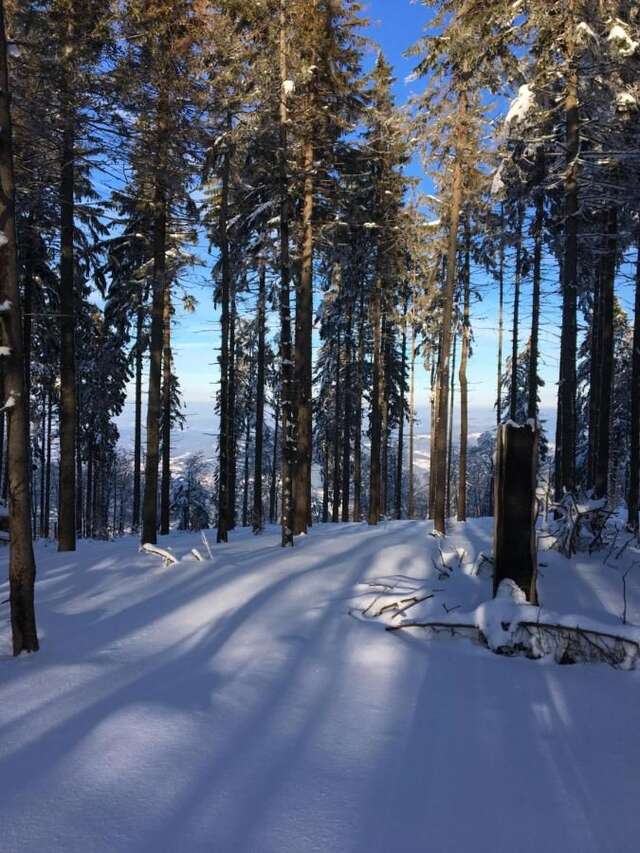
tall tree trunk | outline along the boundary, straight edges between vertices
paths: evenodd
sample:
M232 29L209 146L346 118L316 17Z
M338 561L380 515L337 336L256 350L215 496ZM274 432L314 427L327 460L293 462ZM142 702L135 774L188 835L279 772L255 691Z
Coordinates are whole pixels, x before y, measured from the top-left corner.
M135 374L134 431L133 496L132 521L132 532L138 532L140 519L141 480L142 442L142 388L143 352L142 339L143 335L144 303L141 290L137 307L136 328Z
M171 399L172 369L171 334L171 288L169 280L169 276L165 275L163 301L163 322L162 355L163 374L162 383L162 457L161 480L160 513L160 534L165 535L169 534L170 523L171 454Z
M47 394L43 390L41 416L41 448L39 478L39 513L40 517L39 532L40 537L44 537L44 517L45 495L45 488L46 466L45 462L46 456L46 443L47 439L46 432L47 400Z
M468 389L467 368L470 350L471 336L470 313L470 238L468 222L465 222L465 248L463 282L463 321L459 375L460 395L460 444L458 474L458 486L457 517L458 521L466 521L467 471L468 423Z
M274 407L274 432L270 490L269 515L269 523L275 523L277 516L277 482L278 460L279 436L279 423L280 407L279 400L276 400Z
M453 448L453 424L455 397L455 378L457 347L457 334L454 333L451 375L451 384L449 396L450 404L448 423L447 454L446 502L446 512L447 518L451 518L452 476Z
M23 353L21 308L17 272L17 256L15 210L15 192L7 51L4 17L4 1L0 0L0 147L0 303L0 325L3 343L8 349L8 355L3 356L4 376L4 409L10 421L7 454L9 477L9 531L10 539L9 572L10 604L13 654L38 651L39 646L36 627L34 601L34 589L36 570L31 533L31 507L27 413Z
M504 208L504 204L501 202L500 211L500 229L498 278L499 292L498 317L498 341L497 364L497 384L496 411L497 425L500 425L502 418L502 382L503 360L504 320Z
M364 300L364 289L361 287L359 309L358 347L357 353L356 380L354 392L355 406L354 425L355 423L354 442L353 505L353 521L358 522L362 519L362 400L365 347L364 325L365 321Z
M44 519L44 537L48 539L50 532L50 510L51 488L51 449L52 427L52 417L53 407L52 392L50 388L48 392L47 417L47 442L46 465L45 488Z
M282 431L282 476L281 541L283 547L294 544L293 521L292 477L295 458L295 446L293 398L294 394L292 353L290 303L289 211L288 174L287 162L288 152L288 110L287 103L288 87L287 50L287 0L280 0L279 13L280 118L279 125L280 142L279 149L280 207L280 339Z
M405 396L405 382L407 347L406 318L408 302L405 297L403 317L403 324L401 350L401 388L399 422L398 431L398 444L396 466L395 501L395 516L397 520L401 520L402 514L403 455L404 445Z
M295 371L294 375L296 396L296 455L293 485L293 534L305 533L311 520L311 495L310 491L312 448L312 337L313 309L312 282L313 260L313 227L312 223L314 191L314 147L312 138L308 137L304 142L303 159L304 176L302 222L302 239L300 272L296 289L295 324Z
M228 409L227 454L229 499L228 510L228 529L233 530L236 526L236 505L237 467L236 440L237 436L236 405L236 322L237 321L235 282L232 276L230 291L230 317L229 340L229 362Z
M435 476L433 517L435 532L442 535L446 533L445 511L447 467L447 449L449 393L449 362L453 329L454 294L456 281L456 256L458 240L458 229L463 193L463 153L465 145L464 132L467 115L467 95L463 92L459 95L458 117L459 139L457 143L453 168L449 223L446 276L442 310L442 337L438 378L438 393L435 436L433 477Z
M63 113L62 162L60 193L61 240L60 257L60 418L58 551L74 551L76 547L76 507L75 484L76 404L75 325L76 309L74 247L74 228L75 152L75 109L71 99L68 62L65 58L62 67L61 101ZM68 15L62 56L69 57L73 52L73 15Z
M149 377L147 411L147 444L144 486L142 532L142 542L155 544L157 540L157 513L161 393L163 325L166 267L166 203L164 190L160 177L156 181L153 234L153 296L151 321Z
M251 421L250 412L248 408L245 417L245 431L244 442L245 446L244 453L243 478L242 523L242 527L248 526L249 496L249 478L250 468L249 463L251 432Z
M544 189L540 187L536 190L535 201L533 275L532 308L528 386L527 418L538 421L538 373L539 351L539 328L541 277L542 245L544 221ZM538 155L538 172L541 180L544 174L542 155Z
M517 208L515 276L514 289L514 301L512 335L511 376L510 401L510 419L515 422L517 417L518 391L518 367L519 333L519 312L522 271L522 256L523 252L522 241L524 207L522 203L518 203Z
M407 510L409 519L413 519L415 515L415 496L414 473L414 442L415 420L415 365L416 353L415 340L416 336L415 329L415 325L412 325L411 350L410 385L409 408L409 435L408 458L408 505Z
M575 0L570 0L565 43L566 58L568 65L567 85L564 104L566 167L564 186L564 243L561 269L562 275L562 316L558 406L558 440L556 448L556 499L560 499L564 491L573 491L575 487L576 415L576 374L578 255L578 165L580 126L578 95L578 73L575 58Z
M257 311L258 343L258 354L256 398L256 414L255 437L253 506L252 524L254 533L261 533L263 528L262 478L263 460L264 406L265 376L265 320L266 286L266 266L264 260L260 260L259 273L259 289Z
M638 243L636 263L634 322L632 363L632 367L630 439L630 464L628 506L628 526L637 536L639 529L640 453L640 228L638 234Z
M389 466L388 462L389 456L389 402L391 347L391 336L386 311L383 310L382 331L383 365L382 378L380 387L381 435L381 496L380 500L382 515L387 518L389 510Z
M340 419L342 402L341 375L341 329L339 324L337 332L335 367L335 408L333 424L333 489L332 512L332 522L337 523L340 517Z
M381 324L381 291L382 283L378 274L375 280L371 303L371 323L373 335L373 377L371 393L370 432L370 475L368 521L368 525L377 525L380 518L381 508L381 403L383 398L381 361L382 357Z
M328 429L325 435L323 454L323 489L322 512L322 523L328 523L329 513L329 442Z
M595 498L602 498L608 493L608 478L610 442L611 400L613 377L614 351L614 283L616 267L617 237L617 215L615 207L611 207L606 214L606 224L607 234L601 264L601 309L600 313L601 331L601 349L600 368L597 387L591 389L591 393L598 393L598 442L595 472Z
M343 417L342 454L342 485L341 493L342 504L341 519L344 523L349 521L350 463L351 454L352 410L353 391L352 386L352 348L353 302L350 301L348 310L347 331L345 343L345 371Z
M430 429L429 452L429 481L428 504L428 518L433 519L433 515L435 500L435 439L436 419L438 408L438 396L437 377L439 369L439 364L441 344L441 330L440 333L440 340L436 348L437 351L433 353L431 357L430 376L430 389L431 393L430 406Z
M217 543L227 542L230 525L230 504L229 459L231 422L232 416L229 405L230 383L230 328L231 314L230 309L231 279L232 274L227 230L231 160L231 150L227 139L222 166L220 207L218 224L221 279L221 335L220 374L219 437L218 500Z

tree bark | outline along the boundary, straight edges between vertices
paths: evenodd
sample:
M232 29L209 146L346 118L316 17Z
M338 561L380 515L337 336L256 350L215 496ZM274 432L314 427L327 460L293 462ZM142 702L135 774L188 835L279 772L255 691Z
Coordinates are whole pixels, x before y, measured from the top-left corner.
M169 276L165 275L164 279L162 335L162 368L163 372L162 383L162 457L160 507L160 535L168 535L170 528L170 500L171 478L171 400L172 370L171 333L171 289Z
M231 420L232 415L229 404L230 372L230 319L231 268L227 227L231 156L230 143L227 139L223 160L221 183L221 196L218 227L221 277L221 334L220 377L219 437L218 500L217 543L227 542L230 525L230 501L229 460Z
M258 345L257 361L256 414L254 464L254 480L252 524L254 533L262 533L263 527L262 481L263 457L264 407L265 375L265 314L266 292L266 263L261 259L259 271L259 289L257 309Z
M70 91L70 72L68 58L73 53L73 16L69 14L64 37L61 85L61 99L63 115L61 184L60 189L60 221L61 225L60 276L60 425L58 551L75 551L76 545L76 469L76 405L75 323L76 309L74 248L75 134L75 109Z
M10 604L13 654L38 651L39 646L35 619L34 592L36 570L31 533L31 507L28 434L22 335L22 322L18 281L15 209L15 186L13 160L9 80L7 65L7 47L4 16L4 1L0 0L0 146L0 234L3 238L0 242L0 298L2 305L0 316L3 344L9 348L9 355L3 356L4 378L4 409L10 421L7 452L10 544L9 565Z
M517 415L518 389L519 322L519 312L522 271L522 239L524 208L522 203L518 203L517 208L515 277L514 288L514 301L512 335L511 376L510 401L510 419L516 423Z
M628 506L628 526L637 536L639 529L640 469L640 232L639 230L636 264L633 346L632 359L631 413L630 418L630 464Z
M290 303L289 209L287 162L288 152L288 111L287 102L288 80L287 57L287 0L280 0L279 11L279 38L280 101L279 132L280 137L279 156L280 202L280 331L282 450L282 476L281 543L283 547L294 545L292 479L295 455L294 393L291 330Z
M155 544L157 540L157 512L161 394L163 323L166 268L166 201L161 179L156 180L154 208L153 271L153 294L151 324L149 377L147 411L147 443L143 505L142 542Z
M410 386L409 409L409 436L408 459L408 518L413 519L415 515L415 497L414 474L414 442L415 420L415 361L416 357L415 338L415 325L412 326L411 349Z
M371 323L373 335L373 377L371 393L370 432L370 475L368 521L368 525L377 525L379 521L381 512L381 412L380 408L382 395L381 344L381 279L376 275L371 303Z
M454 295L456 280L456 256L458 240L458 229L463 193L463 153L465 146L464 129L467 113L467 97L464 91L459 95L458 118L459 138L457 142L453 169L447 251L446 277L443 297L442 320L442 337L437 387L438 391L434 451L434 504L433 515L435 532L443 536L446 531L445 510L447 467L447 453L449 374L449 364L453 327L453 317Z
M141 288L137 310L136 323L135 381L134 424L134 453L132 527L132 532L138 532L140 520L142 441L142 388L143 354L142 340L143 334L144 307Z
M530 425L517 426L507 423L498 427L496 460L494 543L494 577L493 590L495 595L502 580L506 578L513 580L525 594L529 603L537 605L537 558L535 525L536 503L537 431Z
M403 322L401 352L401 390L398 435L398 445L396 465L395 502L395 516L397 520L401 520L402 514L403 455L404 445L405 393L405 381L407 349L407 344L406 321L408 300L405 298L403 317Z
M471 338L470 311L470 237L468 223L465 223L465 248L463 282L463 321L461 351L461 358L459 372L460 398L460 440L458 486L457 517L458 521L466 521L467 469L468 423L468 389L467 368L470 350Z
M504 204L501 202L500 211L500 228L498 280L499 290L498 315L498 340L497 363L497 386L496 409L497 426L499 426L502 420L502 382L503 360L504 318Z
M539 351L539 328L541 277L542 245L544 221L544 190L540 187L536 190L535 203L534 240L532 306L528 387L527 418L537 421L538 416L538 373ZM541 182L544 172L544 167L541 155L538 155L538 167L539 179Z
M600 311L601 335L600 367L597 386L591 389L591 393L597 394L598 400L597 414L598 422L597 447L595 473L595 498L603 498L608 492L608 480L610 441L611 401L613 378L614 350L614 283L616 267L617 235L617 215L615 207L611 207L606 213L606 221L607 235L601 262Z
M337 335L335 365L335 405L333 427L333 487L332 510L332 522L337 523L340 517L340 421L342 401L341 396L341 328L338 324Z
M342 480L341 497L342 503L341 518L342 522L349 522L350 475L352 418L352 398L353 393L352 384L352 344L353 304L350 300L348 312L347 329L345 341L345 372L343 414L342 457Z
M302 239L300 272L296 289L295 324L295 361L294 376L296 395L296 455L293 484L293 534L305 533L311 520L311 494L312 424L312 348L313 298L312 294L313 270L313 226L312 222L314 194L314 147L312 138L308 137L303 145L303 162L304 176L302 222Z
M560 500L565 490L570 492L575 489L576 411L577 290L578 278L578 162L580 127L578 96L578 74L575 59L575 0L570 0L565 42L566 58L569 66L564 107L565 125L566 173L564 187L564 242L562 262L562 317L558 407L558 440L556 450L556 499Z
M361 287L359 307L359 320L356 374L356 380L354 392L355 405L354 424L354 454L353 495L353 521L358 522L362 519L362 402L365 343L364 326L365 321L364 300L364 289Z

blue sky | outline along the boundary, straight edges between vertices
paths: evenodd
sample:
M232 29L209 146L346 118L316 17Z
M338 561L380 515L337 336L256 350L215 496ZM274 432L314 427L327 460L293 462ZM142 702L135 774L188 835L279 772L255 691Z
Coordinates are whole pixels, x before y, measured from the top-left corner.
M213 402L218 376L216 348L219 344L219 326L217 313L212 308L210 270L213 260L202 251L205 266L190 273L186 284L199 300L198 310L192 315L186 315L178 307L174 332L174 348L176 368L183 392L191 432L198 432L205 446L215 428ZM398 103L403 103L420 89L420 81L406 82L414 67L415 59L404 57L404 53L420 36L429 18L429 10L421 4L404 0L368 0L366 11L370 24L365 33L379 45L396 72L395 95ZM473 356L469 365L470 407L475 410L478 427L490 426L494 420L491 411L495 398L497 342L497 311L495 287L482 271L473 270L473 285L483 299L474 304L472 321L474 334ZM552 264L547 264L544 286L541 338L542 360L541 373L547 384L542 394L543 409L554 405L558 362L558 309L554 296L556 285L556 270ZM520 334L522 342L528 338L530 282L524 282ZM418 410L426 410L428 398L427 375L420 369L417 374ZM410 166L411 173L422 176L419 157ZM505 329L509 328L512 304L506 300ZM366 62L367 66L375 60L377 49L372 47ZM186 436L176 436L177 446L192 442ZM130 422L131 402L120 423ZM507 333L504 344L506 353L510 348L510 337Z

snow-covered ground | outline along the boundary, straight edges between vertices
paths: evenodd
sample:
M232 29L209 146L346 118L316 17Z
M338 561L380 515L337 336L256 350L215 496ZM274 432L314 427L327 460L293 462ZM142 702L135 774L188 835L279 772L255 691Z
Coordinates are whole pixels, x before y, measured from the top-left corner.
M437 581L432 557L438 545L425 522L394 522L373 529L355 525L318 526L292 550L280 550L275 529L258 539L240 530L228 546L215 548L213 565L187 556L194 545L203 550L197 535L174 535L163 541L183 560L167 569L128 538L112 543L82 542L76 555L57 554L53 547L39 547L38 609L42 651L33 657L8 658L7 604L0 611L0 850L4 853L181 853L255 853L414 853L530 853L622 853L640 850L640 672L620 672L603 665L559 666L548 662L498 656L466 640L426 639L353 619L347 614L366 580L396 574ZM622 606L620 564L602 565L602 556L578 563L544 553L541 586L544 606L618 624ZM445 547L465 549L465 560L490 551L491 523L485 520L454 527ZM628 574L628 620L640 625L640 566ZM620 562L629 567L640 555L628 550Z

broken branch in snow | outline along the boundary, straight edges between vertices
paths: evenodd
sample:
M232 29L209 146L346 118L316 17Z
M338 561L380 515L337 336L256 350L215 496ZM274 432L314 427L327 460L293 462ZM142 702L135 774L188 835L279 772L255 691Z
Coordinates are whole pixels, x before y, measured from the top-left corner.
M168 551L150 543L143 543L140 550L153 555L161 557L164 565L166 566L176 564L178 561L175 555Z

